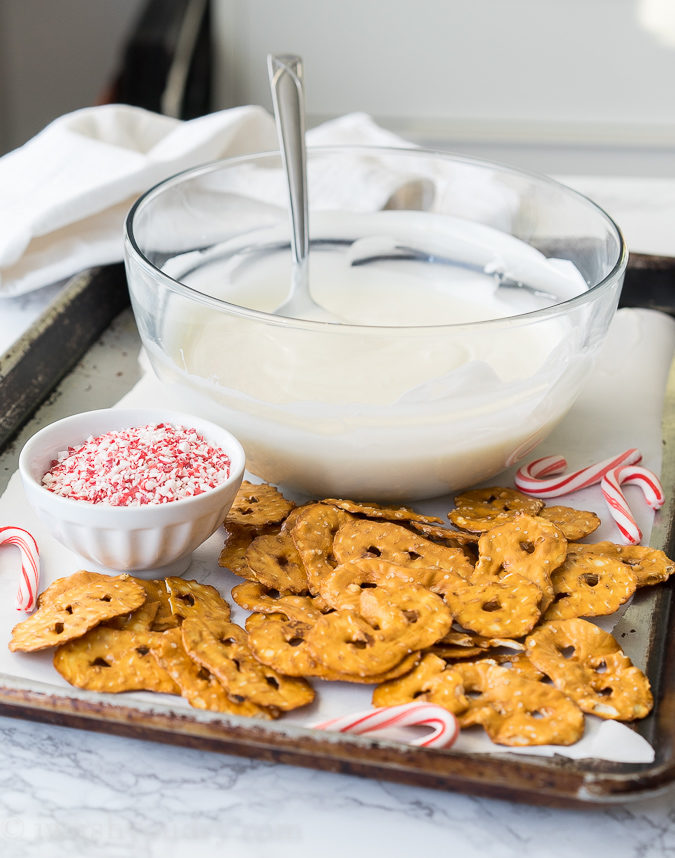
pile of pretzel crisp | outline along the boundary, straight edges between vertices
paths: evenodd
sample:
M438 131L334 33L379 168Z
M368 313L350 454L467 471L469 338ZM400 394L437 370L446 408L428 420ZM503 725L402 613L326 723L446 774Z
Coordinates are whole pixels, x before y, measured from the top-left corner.
M456 507L448 515L455 528L413 510L330 498L296 507L271 485L244 482L225 522L226 541L218 563L245 580L231 589L234 601L250 613L243 628L230 621L230 607L214 587L177 578L147 581L124 575L114 577L83 571L58 580L40 595L37 612L14 628L9 649L28 652L55 646L54 666L69 683L82 688L108 692L144 690L181 695L197 708L270 719L311 702L316 694L309 679L374 684L373 705L384 706L419 700L439 704L455 714L461 726L481 725L494 743L510 746L575 743L584 733L584 713L624 721L645 717L654 705L648 680L623 652L613 637L588 619L614 613L638 588L664 582L675 568L664 552L647 547L580 543L601 524L596 514L544 503L512 489L497 487L468 491L455 498Z

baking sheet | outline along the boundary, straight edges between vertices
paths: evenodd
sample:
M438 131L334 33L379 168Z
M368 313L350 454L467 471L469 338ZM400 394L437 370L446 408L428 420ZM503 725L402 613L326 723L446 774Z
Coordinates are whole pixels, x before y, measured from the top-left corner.
M319 701L310 710L291 713L280 722L239 726L240 719L216 717L190 709L184 701L152 695L93 695L70 688L52 669L50 655L18 655L2 649L0 655L3 691L0 698L11 711L34 718L57 712L69 723L84 718L88 726L119 731L122 725L131 725L142 734L175 741L198 740L207 746L253 754L286 752L298 762L333 767L348 757L350 766L366 766L368 774L374 774L383 762L376 755L388 749L386 776L415 777L430 786L452 786L460 778L460 787L495 794L504 789L518 793L520 768L511 768L511 789L495 778L492 764L477 766L476 756L488 751L495 760L513 759L520 753L531 763L540 750L523 749L516 752L492 746L479 731L464 731L458 744L449 752L426 752L421 764L414 762L420 754L400 745L367 739L320 737L306 725L321 718L368 707L371 689L334 683L317 683ZM572 412L536 453L564 453L573 468L636 445L643 451L644 464L658 472L661 462L661 412L665 382L675 340L675 322L651 311L622 310L617 316L597 368ZM555 768L536 766L534 771L549 780L548 794L562 799L580 796L578 780L587 789L588 776L597 777L597 756L622 757L621 766L607 769L621 793L645 787L644 777L631 777L624 766L639 766L641 773L662 765L663 748L655 758L647 744L627 726L588 718L588 752L580 744L575 748L596 758L579 764L574 771L566 770L559 756L547 763ZM25 526L36 535L43 551L43 585L80 567L75 557L48 537L25 504L19 482L14 478L0 504L0 514L6 522ZM217 534L196 552L187 575L224 588L239 581L215 566L223 536ZM16 558L12 549L0 551L0 621L7 632L17 618L12 606L16 579ZM597 511L604 525L590 540L618 538L596 487L569 497L572 504ZM122 402L126 405L162 406L167 394L148 376ZM649 658L649 633L622 641L629 655L642 667ZM646 540L652 526L652 513L629 488L628 492ZM449 498L415 504L426 511L444 515L451 506ZM525 795L537 779L530 770L520 791ZM508 484L513 476L512 470L490 482ZM171 726L166 736L157 725L165 721ZM212 736L204 735L202 728L207 724L216 731ZM438 760L446 761L445 774L439 775ZM659 731L646 730L655 745ZM230 747L234 734L240 736L239 746ZM317 743L329 749L323 757L318 751ZM555 785L551 786L551 771L558 772ZM611 794L600 790L594 799Z

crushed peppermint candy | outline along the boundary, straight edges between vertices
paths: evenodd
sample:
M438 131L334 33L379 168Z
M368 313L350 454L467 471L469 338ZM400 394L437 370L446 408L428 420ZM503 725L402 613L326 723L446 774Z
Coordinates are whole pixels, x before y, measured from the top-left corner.
M59 453L42 479L42 486L58 495L90 503L117 506L135 506L165 503L199 495L226 482L230 472L230 459L224 450L210 445L195 429L163 423L159 423L116 431L109 431Z

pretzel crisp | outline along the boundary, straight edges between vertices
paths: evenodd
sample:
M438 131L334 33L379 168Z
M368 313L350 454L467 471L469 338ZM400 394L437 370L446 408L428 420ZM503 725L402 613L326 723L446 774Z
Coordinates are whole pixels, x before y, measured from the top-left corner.
M470 546L475 546L478 540L479 534L456 530L448 527L437 525L415 520L411 520L405 523L410 528L418 532L427 539L449 547Z
M151 624L151 630L157 632L161 632L177 627L179 623L178 619L172 612L168 591L165 579L145 580L141 582L140 579L136 579L140 582L148 594L148 600L158 602L158 609Z
M256 659L250 649L246 632L237 625L224 621L216 625L212 621L209 626L197 616L186 618L181 627L183 644L189 656L216 677L234 700L248 700L260 705L286 711L308 705L314 698L314 691L306 680L284 676Z
M330 610L322 597L284 596L257 583L247 582L233 587L232 596L235 602L246 609L253 612L246 622L246 628L249 633L249 645L257 659L288 676L318 677L324 680L377 683L409 671L420 658L416 653L406 655L385 672L376 672L366 676L350 674L332 669L325 665L307 645L306 638L323 614L318 605ZM341 606L360 607L361 587L355 587L359 591L354 595L345 595L344 601L340 600ZM361 577L365 574L356 566L346 571ZM402 587L407 579L401 579Z
M443 520L434 516L426 516L407 507L387 507L372 503L361 503L346 499L327 498L320 501L342 509L354 515L361 515L367 518L376 519L381 519L394 522L418 522L429 525L443 524Z
M342 564L375 557L410 569L423 568L443 568L468 579L473 569L462 548L445 546L434 543L400 525L389 522L378 522L366 520L354 520L342 525L335 535L333 546L333 553L337 563Z
M139 608L146 600L146 591L128 575L113 576L84 572L71 575L66 585L62 580L57 581L43 593L37 611L25 620L14 627L9 647L11 651L32 652L62 644L79 637L102 622L117 616L127 614Z
M327 606L333 609L350 609L358 612L362 590L384 585L402 588L411 583L419 585L440 595L466 584L464 577L448 569L404 566L376 557L367 557L351 563L340 564L322 582L320 594Z
M470 632L459 632L451 630L446 636L425 650L434 654L447 661L460 660L485 655L491 648L504 648L518 653L524 650L524 645L520 641L504 638L489 638Z
M323 680L376 684L403 675L412 669L418 662L420 657L419 653L413 653L406 656L394 667L385 673L366 676L350 675L330 670L313 656L306 643L306 637L312 626L297 620L291 620L279 614L267 615L254 613L247 618L246 627L249 634L249 646L258 660L272 667L287 676L313 677Z
M449 631L452 621L451 614L440 597L417 585L409 584L405 588L384 586L361 592L358 612L346 610L323 615L307 633L306 640L309 650L316 659L334 672L364 676L385 672L395 667L407 655L431 645Z
M101 573L92 572L85 570L80 570L72 574L59 578L50 584L43 592L38 595L37 602L37 608L45 608L59 602L61 598L65 594L67 598L73 587L86 589L89 584L96 585L100 582L102 577ZM137 584L139 579L133 579Z
M294 677L313 677L322 675L325 670L319 661L312 654L306 644L306 636L314 624L300 621L279 613L272 614L252 613L247 617L246 626L249 647L254 655L260 662L273 668L284 675Z
M545 506L538 514L541 517L557 526L567 540L571 541L581 539L593 533L601 524L600 518L594 513L590 511L579 510L564 506Z
M507 653L491 653L486 657L500 666L515 672L515 674L523 678L538 682L546 679L545 674L538 670L530 660L525 652Z
M216 588L193 580L187 580L177 577L168 577L166 583L172 613L180 623L188 616L196 615L206 620L212 618L218 621L223 619L230 620L230 606L222 597Z
M281 614L287 618L310 625L314 624L321 615L324 604L320 597L292 595L286 595L257 582L245 582L232 588L231 594L234 601L247 611L266 614Z
M641 546L578 543L596 529L600 520L594 513L545 504L514 489L491 487L458 494L449 524L411 509L329 497L297 506L271 485L244 482L224 523L226 540L217 563L245 580L230 589L234 602L248 613L244 628L231 622L229 604L216 587L178 577L150 580L81 571L53 583L39 596L37 613L14 628L9 649L28 652L54 645L56 670L74 686L103 692L148 691L181 695L194 707L214 712L269 719L313 703L316 681L374 684L373 703L379 707L423 700L447 707L465 729L480 724L493 742L506 746L574 743L583 735L584 712L623 721L646 716L654 703L647 678L628 659L612 636L582 618L612 614L640 587L663 582L675 571L675 564L663 552Z
M445 594L444 598L457 622L465 629L488 638L500 637L517 638L526 635L535 626L541 615L542 592L538 585L527 578L514 572L508 572L496 580L478 581L474 583L465 582Z
M542 610L548 607L554 596L551 575L565 560L567 553L567 540L556 526L542 518L520 513L507 523L496 526L482 535L478 541L479 557L472 580L481 580L500 575L504 572L515 572L537 584L542 592Z
M545 683L528 679L514 670L506 669L496 664L488 664L487 661L459 667L463 675L465 691L482 695L483 699L472 699L469 711L459 718L461 725L466 726L472 723L480 723L494 743L509 746L570 745L578 741L584 733L584 717L578 706L564 694Z
M636 589L637 577L632 568L612 557L590 554L569 554L563 565L553 572L552 582L555 595L554 600L547 610L544 619L549 620L609 615L614 612L632 596Z
M100 625L110 628L125 631L150 632L160 606L160 601L150 601L148 597L145 602L138 608L127 614L118 616L104 622Z
M295 519L294 524L288 528L306 572L310 592L315 595L318 593L322 580L331 573L337 563L333 551L334 536L342 525L352 520L352 515L331 505L316 503L305 506Z
M456 508L448 513L448 517L457 528L476 533L483 533L495 526L509 522L517 512L536 516L544 506L544 502L539 499L533 498L517 490L503 487L489 487L465 492L455 497Z
M637 587L652 586L666 581L675 571L675 563L662 551L647 546L637 545L619 545L606 541L598 543L569 545L569 551L575 554L597 554L604 555L618 559L633 569L637 578Z
M226 528L231 524L260 528L264 526L282 522L295 505L292 501L288 500L274 487L268 484L253 484L247 480L243 481L225 521Z
M226 522L224 529L225 533L225 543L218 560L219 566L230 569L233 573L244 576L246 575L246 551L253 541L259 534L259 529L231 522Z
M547 622L540 626L526 639L526 653L533 664L550 678L554 685L576 702L582 710L606 719L627 720L645 717L652 708L653 699L647 678L625 655L612 635L586 620L576 618Z
M462 727L481 724L494 743L512 746L525 746L551 744L564 745L574 744L583 734L584 726L583 716L579 708L561 692L543 683L531 680L488 659L449 665L433 654L428 654L412 672L401 678L381 685L374 691L373 702L374 706L386 706L415 701L431 702L445 707L456 715Z
M70 684L83 689L109 693L143 690L171 694L179 694L180 690L167 671L162 668L151 655L150 646L157 633L129 629L123 630L99 626L82 636L67 643L56 650L53 662L56 669Z
M211 673L191 659L184 647L180 628L175 628L153 637L150 647L153 656L161 667L166 670L179 688L182 696L195 708L243 716L255 716L268 719L276 717L277 713L274 709L262 707L248 700L238 701L231 698L225 689Z
M108 627L122 630L143 631L161 631L177 626L178 622L171 611L168 595L164 579L156 580L133 578L135 582L146 591L146 600L139 608L128 614L118 616L103 623Z
M308 592L309 584L304 564L296 548L289 531L282 531L277 534L261 535L252 542L245 552L245 563L250 573L245 575L267 586L278 590L283 593L303 594Z

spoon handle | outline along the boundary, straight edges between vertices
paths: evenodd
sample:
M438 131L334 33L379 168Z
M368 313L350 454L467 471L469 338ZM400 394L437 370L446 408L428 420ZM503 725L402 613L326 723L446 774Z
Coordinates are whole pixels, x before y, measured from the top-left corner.
M282 158L288 180L291 218L293 259L297 265L303 266L309 253L308 203L306 179L306 163L303 67L301 58L295 55L281 54L270 54L267 59L269 79Z

